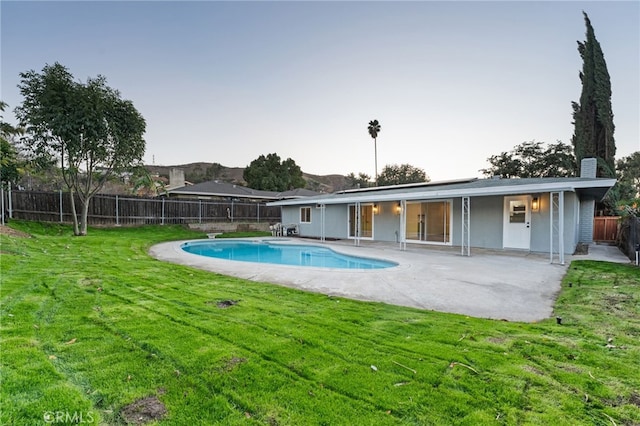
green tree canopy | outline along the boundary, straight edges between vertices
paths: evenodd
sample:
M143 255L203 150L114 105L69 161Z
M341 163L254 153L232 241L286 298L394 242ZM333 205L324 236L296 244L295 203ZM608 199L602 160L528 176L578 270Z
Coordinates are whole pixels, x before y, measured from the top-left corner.
M3 187L7 187L11 183L15 182L20 178L19 169L19 162L17 152L11 143L3 137L0 137L0 183Z
M383 169L378 178L378 186L384 186L404 184L424 182L429 182L430 178L426 175L425 171L417 167L407 164L396 165L398 164L394 164L390 165L386 165Z
M3 113L8 105L4 102L0 100L0 129L0 183L4 188L10 183L16 182L20 178L18 153L17 151L10 141L13 137L22 133L22 130L4 121Z
M619 199L624 200L629 200L637 198L640 198L640 151L636 151L630 155L617 161L617 174L618 182L617 186L619 187L618 192Z
M32 70L20 74L21 82L18 87L24 98L22 105L16 109L16 114L27 134L26 146L38 156L53 155L59 159L64 181L71 195L75 235L86 235L88 210L90 201L114 172L126 169L134 162L140 161L145 149L144 135L146 123L131 101L121 99L120 92L107 86L105 77L89 78L86 83L77 82L67 68L58 63L44 67L40 74ZM77 216L74 195L78 196L81 206L80 221Z
M613 115L611 101L611 85L606 63L601 47L595 36L593 28L587 14L583 12L586 26L586 40L582 42L578 41L578 50L583 62L583 68L579 75L582 86L582 90L579 104L572 101L574 125L574 133L572 141L578 165L583 158L593 157L598 159L597 177L615 177L615 148Z
M301 171L300 167L296 165L295 161L289 158L281 162L280 157L275 153L271 153L266 156L261 155L250 163L243 171L243 178L247 182L247 186L254 189L272 191L284 191L299 188L304 188L306 184Z
M353 172L346 176L347 184L348 188L352 189L359 188L366 188L372 185L370 176L364 173L360 172L357 177Z
M487 161L491 164L491 167L479 170L486 176L499 176L505 178L557 177L568 177L576 175L577 165L570 146L559 141L546 147L542 142L529 141L516 146L513 150L489 157Z

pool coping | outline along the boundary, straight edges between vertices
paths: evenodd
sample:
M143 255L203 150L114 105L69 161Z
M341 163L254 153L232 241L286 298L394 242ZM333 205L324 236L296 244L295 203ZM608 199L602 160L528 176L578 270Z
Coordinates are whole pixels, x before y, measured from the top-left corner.
M538 321L552 316L555 298L560 289L560 283L568 265L551 264L545 256L517 253L478 253L466 258L449 250L427 250L421 247L408 247L406 252L391 244L366 244L356 247L350 241L326 242L296 238L291 243L317 244L331 248L339 253L390 260L399 263L396 267L371 270L353 270L279 265L223 260L187 253L180 246L189 240L161 243L150 248L149 254L156 259L179 264L239 278L285 286L328 295L466 315L485 318L527 322ZM241 238L245 240L259 240L259 238ZM287 244L286 238L277 242Z

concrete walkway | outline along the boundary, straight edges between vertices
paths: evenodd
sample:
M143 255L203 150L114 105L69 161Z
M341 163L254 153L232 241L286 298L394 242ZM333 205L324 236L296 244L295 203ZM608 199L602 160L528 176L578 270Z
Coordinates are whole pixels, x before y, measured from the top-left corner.
M408 246L406 251L400 251L396 244L370 243L355 248L352 241L321 243L311 240L282 238L278 240L278 244L320 244L346 254L391 260L398 263L397 267L375 270L348 270L277 265L230 261L190 254L179 248L184 241L158 244L150 248L150 254L158 259L232 276L261 282L274 283L290 287L329 295L467 315L477 317L532 322L550 317L560 284L572 257L568 255L566 265L550 264L548 256L534 254L472 250L472 257L464 257L450 248L436 249ZM606 250L590 250L590 256L616 257Z
M577 255L571 256L572 260L595 260L612 262L617 263L631 263L630 259L617 247L615 246L604 244L590 243L587 255Z

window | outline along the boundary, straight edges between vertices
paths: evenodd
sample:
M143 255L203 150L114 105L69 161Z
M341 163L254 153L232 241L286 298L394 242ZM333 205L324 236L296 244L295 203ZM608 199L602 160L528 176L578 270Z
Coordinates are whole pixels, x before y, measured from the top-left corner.
M301 207L300 210L300 222L303 223L311 223L311 207Z
M519 200L510 201L510 215L509 219L510 223L525 223L527 214L526 210L526 206L523 201Z

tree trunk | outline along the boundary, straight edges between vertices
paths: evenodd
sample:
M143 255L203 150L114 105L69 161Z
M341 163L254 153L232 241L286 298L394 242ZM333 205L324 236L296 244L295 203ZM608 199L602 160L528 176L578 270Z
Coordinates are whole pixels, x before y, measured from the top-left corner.
M91 198L91 197L84 199L82 203L82 210L80 226L80 234L78 235L86 236L87 234L87 229L88 223L87 225L88 213L89 205Z
M77 211L76 212L75 198L74 193L72 189L70 189L70 193L71 205L73 221L74 235L78 236L80 234L78 222Z
M374 148L375 166L375 185L378 186L378 176L377 157L377 138L374 138Z

